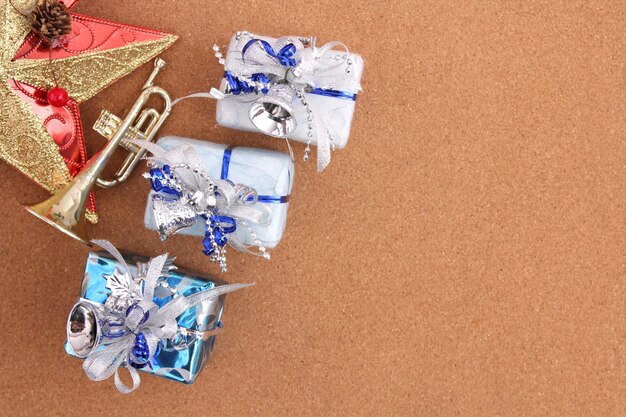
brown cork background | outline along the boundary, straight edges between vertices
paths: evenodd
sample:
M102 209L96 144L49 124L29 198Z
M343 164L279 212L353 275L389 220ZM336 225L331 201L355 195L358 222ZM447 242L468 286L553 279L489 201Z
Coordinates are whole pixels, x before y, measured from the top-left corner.
M160 29L180 35L180 40L163 56L170 64L157 81L175 97L217 86L221 71L211 52L213 41L225 45L237 29L272 35L317 35L320 41L341 40L366 59L363 87L347 149L334 153L329 170L317 176L313 162L301 162L304 145L296 143L297 173L286 233L270 262L230 251L229 282L257 282L257 286L228 297L225 314L226 331L217 342L216 353L192 387L145 375L138 391L128 397L117 393L112 380L94 384L84 374L79 360L66 356L63 349L66 317L76 298L88 249L29 216L18 204L39 202L47 193L3 163L0 235L2 289L0 307L0 411L6 416L161 416L626 416L625 190L624 107L624 2L585 2L317 1L105 1L83 0L74 11L121 22ZM107 238L124 250L146 255L174 253L182 267L218 272L199 251L200 242L180 235L164 243L141 225L148 185L137 171L131 180L115 189L96 191L102 223L89 229L92 237ZM259 135L231 130L215 125L215 102L192 99L179 105L161 132L239 145L285 150L284 142ZM146 65L81 106L89 149L94 152L104 141L89 129L103 107L120 114L134 101L152 66Z

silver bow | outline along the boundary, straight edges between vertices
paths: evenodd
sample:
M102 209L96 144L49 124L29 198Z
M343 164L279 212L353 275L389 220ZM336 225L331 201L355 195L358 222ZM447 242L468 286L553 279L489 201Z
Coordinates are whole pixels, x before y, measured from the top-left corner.
M159 278L173 268L167 254L151 259L144 269L136 277L131 276L127 265L122 256L110 242L103 240L94 240L93 243L108 251L118 262L120 266L116 272L114 282L107 276L107 286L112 292L102 308L103 323L115 323L116 337L104 335L100 349L94 347L86 357L82 367L90 380L101 381L114 375L115 385L120 392L126 394L138 388L140 384L139 372L129 364L133 362L149 362L154 356L158 345L174 338L180 330L177 323L177 318L188 309L208 300L254 284L233 284L220 286L194 294L188 297L178 295L160 308L152 301ZM138 337L144 338L148 353L147 357L137 358L133 352ZM132 380L132 386L125 385L119 376L120 368L127 368ZM121 306L128 306L124 313L120 314ZM145 276L140 275L145 271Z
M319 111L305 98L305 94L315 88L359 92L362 86L350 73L349 68L352 63L348 48L343 43L335 41L327 43L321 47L316 47L316 37L306 38L289 36L277 39L271 44L275 52L292 42L296 48L294 58L298 64L294 67L286 67L266 52L261 44L252 45L247 51L244 58L241 50L229 50L227 56L223 58L218 46L214 46L218 58L228 72L253 87L257 92L269 88L288 86L297 97L298 101L307 109L309 130L314 131L318 149L317 172L323 171L330 162L331 154L333 131L319 116ZM218 99L231 99L243 101L250 100L243 95L223 95L212 89L211 97ZM269 83L254 81L253 74L261 73L272 77ZM327 53L337 47L345 49L346 53L342 56L331 56ZM246 36L252 39L257 36L244 32L237 32L237 39ZM332 71L342 67L347 69L341 76ZM305 160L308 159L309 142L305 152ZM314 137L311 131L309 138Z
M153 195L153 212L161 240L166 239L181 229L193 226L198 221L202 221L213 213L230 217L237 221L237 227L245 230L259 245L259 252L251 251L249 246L240 241L236 233L229 233L227 243L233 248L269 259L269 254L250 226L255 225L265 226L271 224L272 212L268 207L262 204L257 204L258 194L255 189L242 184L235 184L227 180L216 179L209 177L194 149L188 145L181 145L167 151L155 143L143 141L131 141L146 149L153 155L148 161L151 166L168 165L175 174L173 179L166 179L171 186L180 192L180 197L170 198L157 194ZM226 270L225 248L215 247L215 251L211 256L211 260L219 262L222 270ZM145 174L146 178L150 178L150 174Z

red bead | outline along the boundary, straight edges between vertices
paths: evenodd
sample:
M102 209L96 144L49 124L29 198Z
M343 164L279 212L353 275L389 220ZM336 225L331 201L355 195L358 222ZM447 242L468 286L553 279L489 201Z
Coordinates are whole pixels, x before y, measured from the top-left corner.
M48 103L53 106L58 107L62 107L67 103L69 98L66 90L57 86L50 89L47 94Z

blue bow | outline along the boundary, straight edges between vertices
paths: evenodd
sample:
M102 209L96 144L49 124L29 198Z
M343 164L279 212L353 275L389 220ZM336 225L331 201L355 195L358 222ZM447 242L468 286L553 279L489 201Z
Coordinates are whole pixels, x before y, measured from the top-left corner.
M293 67L297 64L295 59L292 58L295 54L297 50L296 46L292 43L287 44L276 53L272 47L267 41L255 38L247 42L242 51L242 59L246 60L245 59L245 55L248 49L254 44L258 42L262 45L267 54L279 61L281 65L289 67Z

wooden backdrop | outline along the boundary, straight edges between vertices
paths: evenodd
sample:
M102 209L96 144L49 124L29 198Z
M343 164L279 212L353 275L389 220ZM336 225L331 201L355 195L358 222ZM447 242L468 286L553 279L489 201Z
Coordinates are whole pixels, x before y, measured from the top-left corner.
M328 170L317 176L314 163L299 160L286 233L270 262L230 251L228 281L257 283L256 287L228 297L225 316L226 333L218 339L216 353L193 387L144 375L140 390L129 397L117 393L111 380L93 384L84 374L79 360L64 355L65 319L76 298L88 250L28 215L18 204L39 202L47 194L6 164L1 164L0 237L2 288L0 307L0 408L4 415L104 416L111 415L294 416L626 416L625 190L624 107L624 3L601 1L566 2L340 1L107 1L83 0L74 11L121 22L161 29L180 35L180 40L163 56L170 64L157 81L175 97L217 86L222 71L212 55L212 43L225 44L237 29L272 35L317 35L320 41L341 40L366 58L365 73L348 147L335 154ZM149 256L171 251L186 268L218 272L198 250L199 242L179 235L164 244L141 224L148 185L138 171L129 182L112 190L96 190L102 223L90 228L91 236L108 239L125 250ZM285 151L284 142L215 125L215 102L190 99L177 107L161 133ZM91 153L104 143L90 128L102 107L121 114L134 100L152 65L146 65L81 106ZM305 146L296 144L299 158Z

